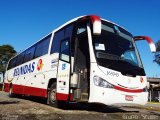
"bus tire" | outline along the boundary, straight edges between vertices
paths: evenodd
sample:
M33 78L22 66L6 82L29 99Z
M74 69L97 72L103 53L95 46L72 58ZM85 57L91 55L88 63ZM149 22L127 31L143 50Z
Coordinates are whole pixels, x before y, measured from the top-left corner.
M54 107L58 107L58 101L56 99L56 82L54 82L51 86L49 91L48 94L48 101L49 105Z
M51 106L59 108L66 109L67 103L66 101L62 101L56 100L56 82L54 82L51 86L49 92L48 93L48 97L47 104L49 104Z
M9 92L9 97L14 97L14 95L12 91L12 85L10 85Z

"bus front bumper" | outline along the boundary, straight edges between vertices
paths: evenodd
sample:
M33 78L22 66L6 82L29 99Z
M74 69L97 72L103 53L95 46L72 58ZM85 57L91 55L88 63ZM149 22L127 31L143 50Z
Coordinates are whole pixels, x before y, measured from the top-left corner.
M145 105L147 103L148 99L148 92L136 92L138 93L130 92L126 92L114 89L115 88L104 88L96 86L95 87L94 92L93 90L90 94L89 102L92 103L101 103L107 105L125 104L127 105L128 104L134 104Z

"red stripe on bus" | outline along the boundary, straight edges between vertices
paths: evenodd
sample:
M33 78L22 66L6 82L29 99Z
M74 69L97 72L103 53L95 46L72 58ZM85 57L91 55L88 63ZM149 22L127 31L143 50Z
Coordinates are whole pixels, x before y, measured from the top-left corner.
M19 94L29 95L34 96L43 97L47 97L47 90L46 89L33 87L20 85L12 84L12 93ZM7 83L3 84L5 85L5 89L4 90L5 92L9 92L10 87L9 83Z
M47 99L47 90L42 88L38 88L34 87L24 86L24 89L23 94L24 94L28 95L26 94L30 95L42 97L46 97Z
M4 90L5 92L9 92L9 87L10 87L9 83L4 83Z
M123 88L118 86L114 86L114 89L126 92L136 93L143 92L143 90L141 89L134 89L134 90Z
M43 97L47 97L47 90L45 89L32 87L19 85L13 84L12 85L12 92L16 94L20 94L29 95ZM67 94L60 93L56 93L56 96L57 100L68 100L69 95ZM4 91L6 92L10 92L9 91L10 88L9 83L6 83L5 84L4 83L5 87ZM70 100L73 100L73 95L70 95Z
M69 94L57 93L56 94L56 99L59 100L68 100L68 98Z
M73 101L73 93L68 94L70 95L70 101Z

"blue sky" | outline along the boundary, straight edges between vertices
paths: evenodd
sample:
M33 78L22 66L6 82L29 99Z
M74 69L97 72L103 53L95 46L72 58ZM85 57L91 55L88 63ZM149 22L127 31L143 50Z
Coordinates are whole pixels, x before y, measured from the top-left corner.
M78 16L90 14L96 14L104 18L114 22L125 28L134 35L149 35L156 43L160 38L159 34L160 30L160 1L158 0L98 0L40 0L0 0L0 45L7 44L11 44L18 52L28 47L35 42L50 32L57 27L61 25L69 20ZM151 53L148 44L144 41L138 41L137 44L141 57L147 76L153 77L160 76L160 66L153 62L154 54Z

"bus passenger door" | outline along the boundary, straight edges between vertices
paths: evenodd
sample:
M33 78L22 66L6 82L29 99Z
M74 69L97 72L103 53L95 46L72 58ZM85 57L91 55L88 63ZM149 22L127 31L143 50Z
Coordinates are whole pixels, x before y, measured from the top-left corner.
M71 86L73 90L73 100L77 101L81 101L85 102L88 101L89 95L89 86L90 80L89 82L90 68L90 61L89 48L88 39L87 26L86 22L81 22L77 24L74 31L74 36L71 43L71 53L74 53L74 60L72 61L73 63L73 73L71 77Z
M56 90L57 88L56 99L59 100L68 100L69 94L69 89L70 73L70 39L69 38L61 40L60 46L59 57L58 73L57 74L57 86Z

